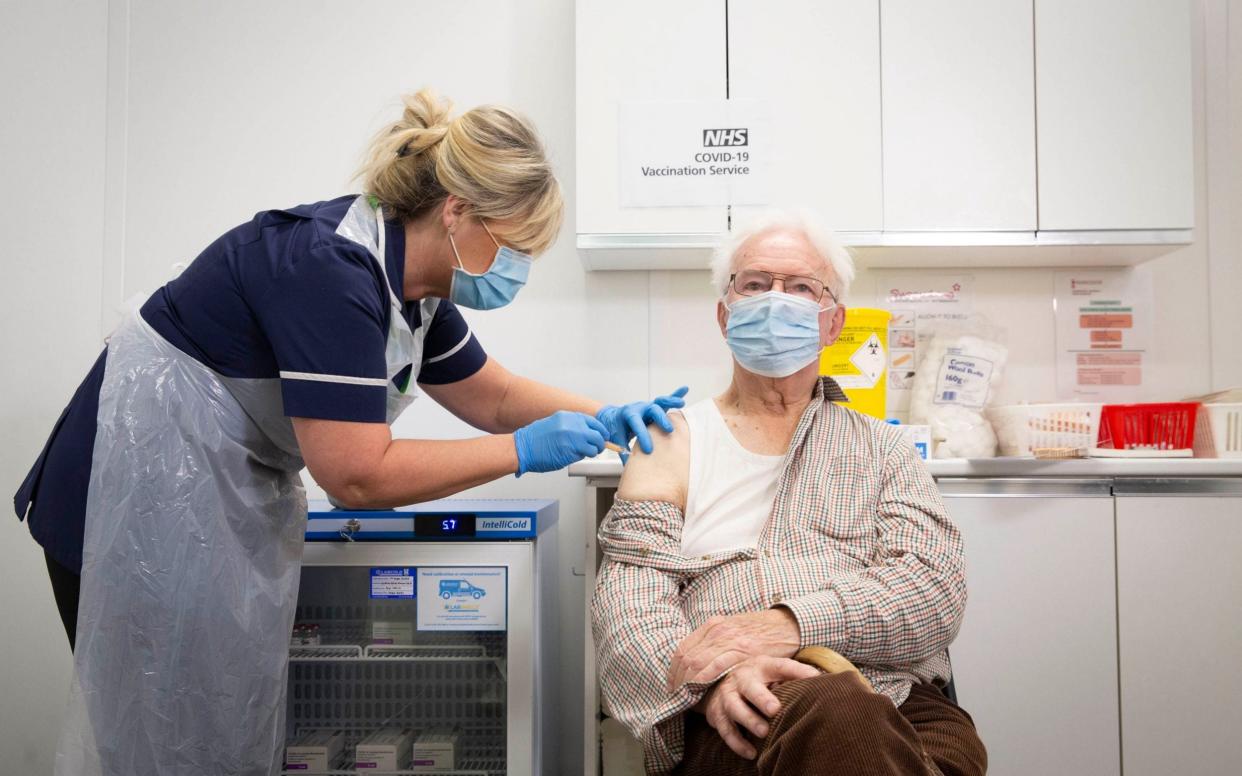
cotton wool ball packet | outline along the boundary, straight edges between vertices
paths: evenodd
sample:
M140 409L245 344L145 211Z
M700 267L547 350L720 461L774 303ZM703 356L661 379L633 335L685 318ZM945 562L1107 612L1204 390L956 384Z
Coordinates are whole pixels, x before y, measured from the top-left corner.
M929 425L931 432L934 458L982 458L995 456L997 441L995 433L983 412L993 401L1007 361L1008 350L1001 340L1001 333L985 323L977 321L964 328L947 329L936 332L924 347L912 387L910 413L912 423Z

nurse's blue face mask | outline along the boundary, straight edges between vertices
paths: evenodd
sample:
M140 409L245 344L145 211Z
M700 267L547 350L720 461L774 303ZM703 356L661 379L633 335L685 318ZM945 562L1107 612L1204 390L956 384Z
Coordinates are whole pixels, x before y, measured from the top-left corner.
M815 361L821 350L819 312L832 310L837 306L835 301L827 307L819 307L824 294L831 296L821 285L811 288L798 287L797 293L750 289L738 293L748 293L726 306L730 313L726 326L726 341L739 364L747 370L765 377L780 378L789 376ZM786 285L798 278L785 278ZM769 274L767 288L772 288Z
M499 244L484 222L479 220L498 248L490 269L481 274L472 274L465 269L451 232L449 235L450 244L459 265L453 269L449 300L455 304L473 309L488 310L499 308L511 303L518 292L526 283L533 259L528 255Z

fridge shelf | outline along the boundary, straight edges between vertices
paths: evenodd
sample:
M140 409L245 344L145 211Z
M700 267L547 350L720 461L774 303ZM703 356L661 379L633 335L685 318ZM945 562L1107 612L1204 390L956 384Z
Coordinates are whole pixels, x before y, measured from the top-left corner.
M504 758L495 756L485 757L472 757L468 756L458 763L459 767L450 771L437 770L433 772L409 770L387 771L364 771L375 776L424 776L428 773L434 773L438 776L503 776L507 770ZM353 767L352 757L346 757L333 768L325 772L329 776L357 776L361 772ZM305 770L282 770L282 776L304 776Z
M449 771L417 771L408 769L395 771L364 771L374 776L424 776L429 773L434 773L438 776L503 776L506 771L505 759L501 756L490 756L480 757L468 756L459 761L457 769ZM363 772L353 768L352 755L335 764L335 767L325 772L329 776L356 776ZM282 770L282 776L304 776L305 770Z
M504 730L496 727L481 727L467 731L471 736L462 744L456 769L449 771L433 771L438 776L504 776L506 769L504 753ZM330 776L356 776L361 772L353 767L353 751L358 741L370 732L368 728L345 725L328 728L345 730L347 743L345 751L326 773ZM372 776L419 776L430 772L404 769L396 771L365 771ZM303 776L306 771L292 770L282 770L282 776ZM319 727L299 727L299 733L314 731Z
M299 645L290 647L289 654L290 660L302 662L320 661L358 660L363 658L364 652L363 648L357 645Z
M489 659L485 648L480 644L466 645L422 644L413 645L372 644L364 647L364 657L379 659L450 659L455 660L468 659Z
M502 776L505 772L505 763L504 758L490 760L466 762L462 768L449 771L417 771L411 770L389 771L362 771L346 766L324 772L328 776L357 776L360 772L375 776L425 776L429 773L433 773L437 776ZM304 776L306 772L301 770L286 770L281 772L282 776Z
M291 646L289 652L290 661L301 663L309 662L350 663L364 662L451 663L481 663L493 665L503 681L507 681L507 669L503 658L490 656L486 648L481 645L375 645L338 644L334 645L305 645Z

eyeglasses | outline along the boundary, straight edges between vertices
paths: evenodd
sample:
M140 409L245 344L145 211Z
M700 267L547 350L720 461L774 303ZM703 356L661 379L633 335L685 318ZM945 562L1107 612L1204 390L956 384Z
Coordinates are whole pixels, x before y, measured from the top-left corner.
M774 281L778 279L782 281L782 290L786 293L818 304L826 291L835 305L838 300L826 287L822 281L814 277L767 272L763 270L745 270L730 276L730 284L735 292L743 296L752 296L762 294L772 290Z

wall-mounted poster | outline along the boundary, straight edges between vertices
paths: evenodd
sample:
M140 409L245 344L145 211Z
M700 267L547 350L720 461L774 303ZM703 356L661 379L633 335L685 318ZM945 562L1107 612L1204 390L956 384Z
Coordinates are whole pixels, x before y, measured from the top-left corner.
M1070 400L1125 402L1141 400L1151 338L1152 287L1149 274L1128 269L1064 271L1056 273L1054 306L1056 321L1057 361L1057 388L1059 398Z

